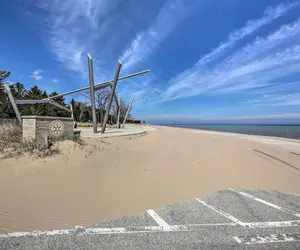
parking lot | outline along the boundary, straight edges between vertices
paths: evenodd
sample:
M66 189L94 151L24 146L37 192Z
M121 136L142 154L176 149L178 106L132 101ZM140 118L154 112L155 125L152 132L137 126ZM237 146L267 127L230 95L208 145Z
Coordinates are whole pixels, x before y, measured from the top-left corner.
M0 249L7 249L139 249L276 249L300 249L300 196L296 194L287 194L275 191L253 190L240 190L226 189L202 198L197 198L181 203L173 204L160 208L150 209L140 214L109 221L102 222L86 227L77 227L73 229L56 230L43 232L13 233L0 236Z

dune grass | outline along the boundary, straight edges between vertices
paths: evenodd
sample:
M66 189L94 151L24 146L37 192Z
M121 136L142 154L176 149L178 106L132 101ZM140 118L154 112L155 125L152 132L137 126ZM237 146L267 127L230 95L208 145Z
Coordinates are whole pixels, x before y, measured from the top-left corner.
M5 124L0 126L0 158L18 158L27 153L41 158L59 153L60 152L58 146L54 144L49 148L44 141L40 140L30 140L22 141L22 129L20 125Z

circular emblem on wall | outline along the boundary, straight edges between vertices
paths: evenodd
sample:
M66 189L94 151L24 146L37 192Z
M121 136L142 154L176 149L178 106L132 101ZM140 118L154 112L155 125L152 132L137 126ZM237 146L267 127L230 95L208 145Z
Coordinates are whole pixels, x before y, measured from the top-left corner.
M62 122L59 120L55 120L50 123L49 131L50 129L50 135L52 136L59 137L63 135L64 133L64 128L65 130L64 126L63 122Z

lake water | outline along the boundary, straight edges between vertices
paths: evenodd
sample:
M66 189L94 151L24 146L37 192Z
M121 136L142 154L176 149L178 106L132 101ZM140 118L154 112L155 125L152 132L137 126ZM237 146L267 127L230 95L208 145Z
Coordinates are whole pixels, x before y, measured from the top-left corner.
M204 130L208 130L226 132L245 134L258 135L278 137L291 138L296 139L300 139L300 125L222 125L218 124L212 125L206 125L197 124L193 125L167 125L167 126L187 128Z

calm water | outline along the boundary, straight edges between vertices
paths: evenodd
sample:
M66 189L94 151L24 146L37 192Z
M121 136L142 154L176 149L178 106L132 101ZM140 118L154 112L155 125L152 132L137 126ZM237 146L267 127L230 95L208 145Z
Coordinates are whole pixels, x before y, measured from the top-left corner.
M227 132L245 134L259 135L268 136L280 137L289 138L300 139L300 125L167 125L167 126L187 128L206 130L209 130Z

